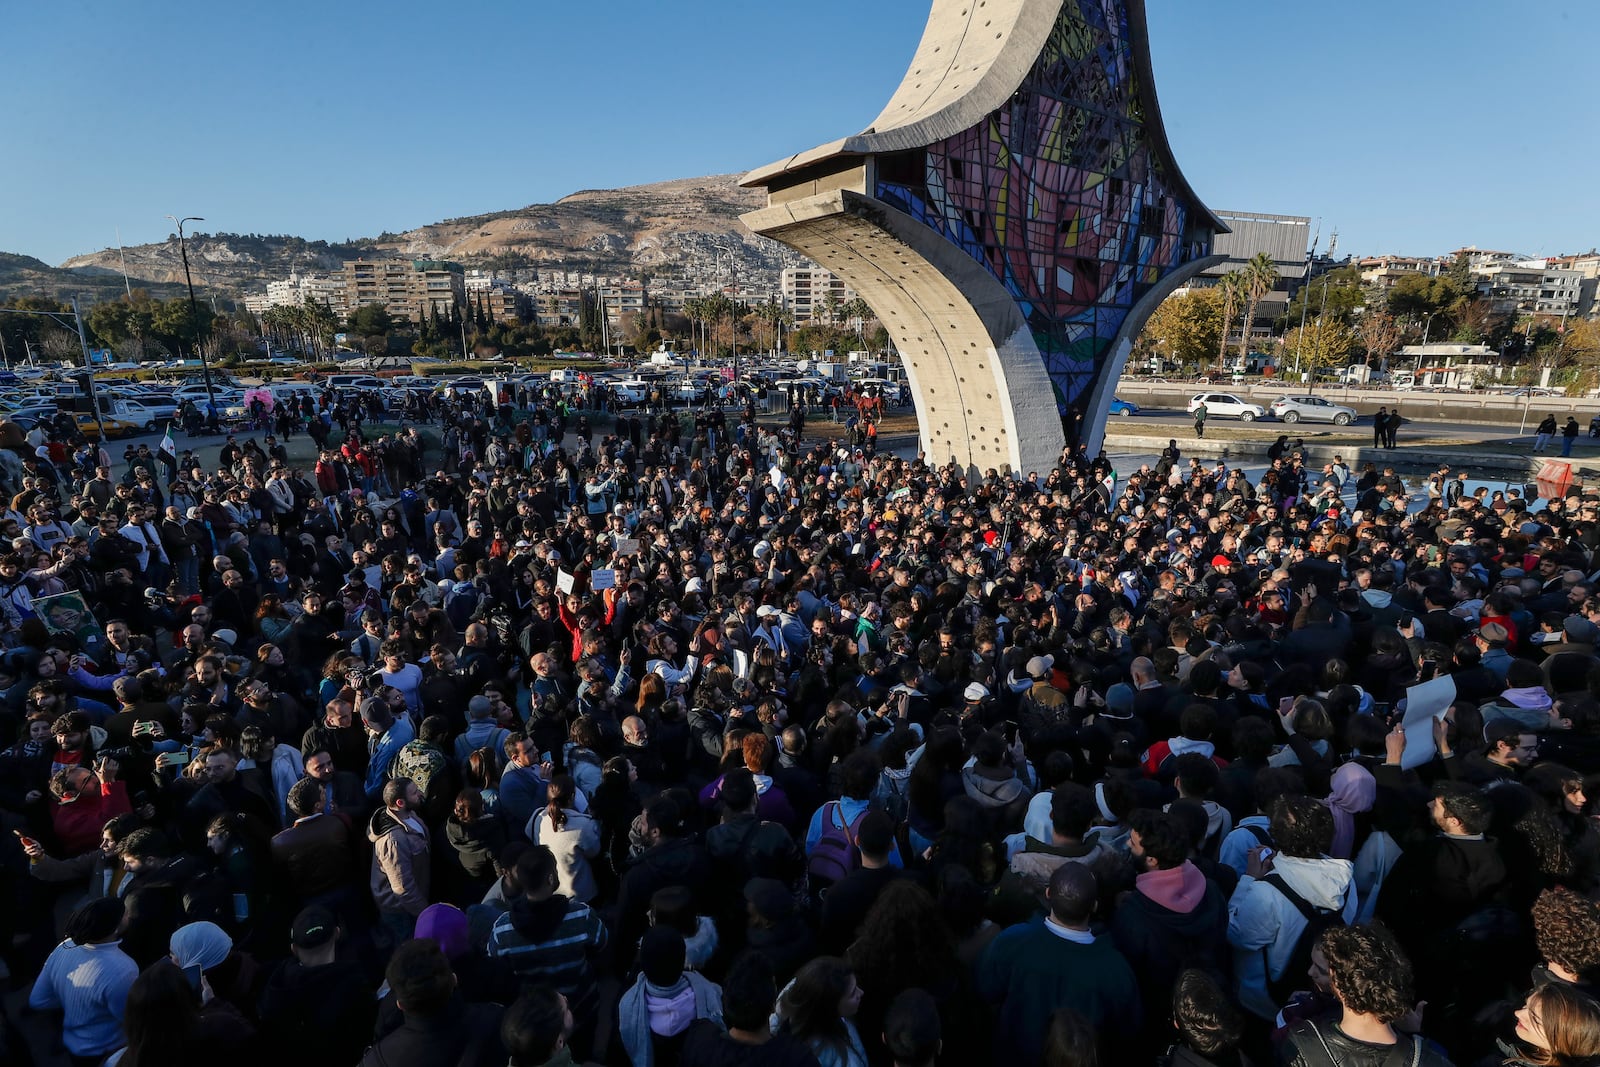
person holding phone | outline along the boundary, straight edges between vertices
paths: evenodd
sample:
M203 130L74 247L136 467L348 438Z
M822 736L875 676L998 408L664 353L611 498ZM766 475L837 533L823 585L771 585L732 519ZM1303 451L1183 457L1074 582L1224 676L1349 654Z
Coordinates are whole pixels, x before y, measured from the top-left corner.
M51 810L51 823L63 856L70 857L84 854L98 846L103 826L115 816L131 812L132 805L126 784L115 779L120 769L116 761L106 755L96 760L93 767L79 766L63 768L50 778L50 790L56 801Z

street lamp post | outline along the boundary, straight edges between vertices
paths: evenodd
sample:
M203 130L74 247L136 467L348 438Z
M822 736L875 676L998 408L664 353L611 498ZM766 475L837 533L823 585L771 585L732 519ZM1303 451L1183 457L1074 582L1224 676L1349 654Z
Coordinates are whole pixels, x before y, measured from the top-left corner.
M213 421L219 414L216 408L208 358L199 339L199 321L196 297L186 251L186 240L183 227L185 223L192 221L205 221L204 217L190 217L178 218L172 215L166 215L176 224L180 246L180 253L184 270L191 312L191 321L196 331L195 348L199 355L202 365L203 380L208 402L207 422Z

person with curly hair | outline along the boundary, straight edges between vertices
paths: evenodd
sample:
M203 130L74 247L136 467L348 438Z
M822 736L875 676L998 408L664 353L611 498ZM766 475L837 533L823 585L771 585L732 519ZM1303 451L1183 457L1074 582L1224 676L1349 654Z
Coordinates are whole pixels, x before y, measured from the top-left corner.
M1414 1032L1417 1022L1411 963L1391 933L1379 923L1368 926L1335 926L1324 931L1318 944L1327 961L1329 984L1340 1006L1337 1018L1307 1019L1290 1028L1279 1051L1279 1062L1286 1067L1323 1067L1330 1062L1349 1067L1385 1067L1398 1049L1413 1067L1449 1067L1450 1063L1441 1049Z
M868 1047L882 1046L885 1016L893 999L906 989L921 988L933 995L947 1023L946 1055L953 1062L968 1062L980 1055L982 1046L968 1048L963 1038L974 1032L977 1019L962 1018L961 1011L971 1003L955 944L934 897L917 882L906 878L889 881L870 908L845 956L865 990L857 1024Z
M1197 968L1188 968L1179 974L1173 988L1171 1011L1179 1042L1170 1048L1166 1056L1170 1067L1250 1067L1251 1061L1240 1052L1238 1047L1244 1032L1244 1017L1215 976L1210 972Z
M1574 986L1592 995L1600 988L1600 906L1567 888L1558 887L1544 891L1535 902L1531 911L1537 949L1544 964L1535 970L1535 984L1559 982Z

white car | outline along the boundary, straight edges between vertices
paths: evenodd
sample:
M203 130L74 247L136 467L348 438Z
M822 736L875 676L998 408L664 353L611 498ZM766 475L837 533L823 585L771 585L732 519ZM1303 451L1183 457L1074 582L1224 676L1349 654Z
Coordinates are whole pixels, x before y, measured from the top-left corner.
M1274 417L1288 423L1303 421L1320 421L1342 426L1350 425L1357 417L1355 409L1333 403L1321 397L1309 396L1281 397L1271 404L1270 412Z
M1245 422L1251 422L1266 417L1266 410L1263 406L1245 401L1230 393L1213 393L1198 394L1192 397L1187 406L1187 410L1192 414L1201 403L1205 405L1208 417L1218 417L1237 418Z

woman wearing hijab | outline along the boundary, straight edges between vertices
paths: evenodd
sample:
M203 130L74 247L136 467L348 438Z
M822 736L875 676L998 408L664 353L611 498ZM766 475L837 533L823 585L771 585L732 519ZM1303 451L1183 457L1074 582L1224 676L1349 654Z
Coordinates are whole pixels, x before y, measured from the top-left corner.
M1333 814L1335 832L1329 857L1341 859L1352 859L1359 849L1366 832L1366 819L1359 818L1371 810L1376 798L1376 781L1373 775L1358 763L1344 763L1332 776L1331 792L1322 802Z

